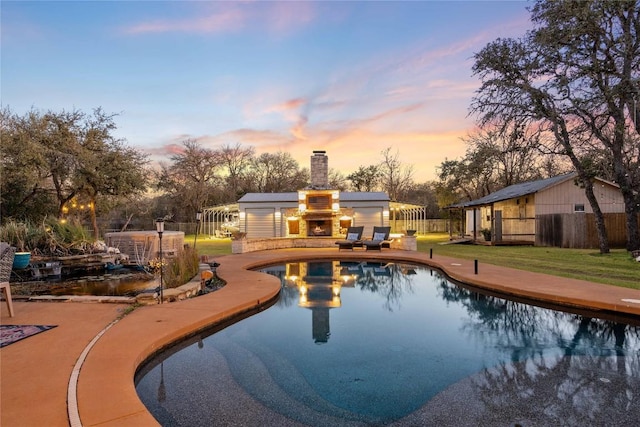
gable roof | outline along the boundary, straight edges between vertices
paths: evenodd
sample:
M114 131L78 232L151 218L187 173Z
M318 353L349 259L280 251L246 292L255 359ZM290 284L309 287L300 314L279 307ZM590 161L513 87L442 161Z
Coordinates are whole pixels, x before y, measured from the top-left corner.
M298 203L298 192L287 192L285 193L247 193L241 197L238 201L240 203L247 202L251 203L268 202L289 202Z
M457 208L478 206L489 205L498 202L532 194L564 182L577 176L577 173L573 172L572 173L561 175L554 177L536 181L526 182L509 186L478 199L471 201L462 202L449 206L449 208Z

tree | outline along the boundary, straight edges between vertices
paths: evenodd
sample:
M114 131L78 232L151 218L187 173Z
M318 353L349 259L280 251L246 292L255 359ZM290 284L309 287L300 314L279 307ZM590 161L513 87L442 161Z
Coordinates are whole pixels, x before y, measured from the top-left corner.
M568 157L576 170L595 215L600 243L600 252L605 253L609 251L603 217L593 193L593 177L584 162L594 141L611 154L613 173L624 197L627 220L627 250L640 249L640 235L636 218L638 208L633 186L623 160L626 137L632 122L630 111L640 74L640 8L636 1L559 1L549 2L538 0L532 9L532 20L536 28L521 39L499 39L489 44L475 55L474 74L481 78L482 84L471 106L471 111L479 116L482 126L497 120L503 123L523 123L553 134L553 144L548 147Z
M376 190L379 185L379 181L381 177L381 173L379 165L372 165L368 166L361 166L354 172L346 177L351 183L354 190L358 192L370 192Z
M106 114L99 108L94 110L93 116L87 116L78 137L80 146L78 162L74 180L77 192L86 195L89 200L88 206L95 239L99 239L99 229L95 210L99 208L99 198L126 198L133 195L140 195L146 191L148 182L147 177L147 157L135 149L127 146L124 141L113 137L112 133L116 128L112 115Z
M465 156L458 160L445 160L439 167L440 190L448 189L445 193L459 194L460 199L472 200L483 197L493 192L508 186L520 183L554 176L568 171L557 157L549 153L545 154L540 151L540 133L536 130L527 129L523 124L506 124L502 126L487 126L471 133L463 140L467 146Z
M497 184L493 176L493 165L490 158L485 155L485 152L469 150L463 159L457 160L451 160L445 159L438 168L440 181L444 188L448 188L451 193L458 194L460 199L467 200L474 200L485 196L497 190Z
M234 145L227 144L219 148L216 152L222 165L225 170L223 174L227 183L226 187L227 191L224 202L236 202L239 197L246 193L246 189L244 187L246 183L246 173L254 156L255 150L253 147L243 147L238 143Z
M112 134L116 127L113 115L107 115L98 107L90 115L78 110L42 113L33 109L22 117L16 115L5 109L2 114L2 174L2 194L3 214L12 217L20 217L25 220L37 220L50 213L50 208L45 212L41 207L56 204L55 212L62 219L72 203L79 201L81 206L88 206L95 237L99 234L95 209L110 198L124 197L141 192L146 188L146 157L135 150L125 146L123 141L114 138ZM11 190L5 193L5 188Z
M183 151L170 157L171 165L161 165L161 170L157 186L167 192L172 199L176 201L175 206L179 206L181 211L179 217L195 218L195 213L212 201L212 196L219 188L217 184L220 179L219 172L222 168L221 160L217 152L200 146L196 140L188 139L183 142Z
M384 191L386 191L392 201L402 200L405 195L406 191L413 183L413 165L403 165L399 159L399 152L391 153L391 146L382 151L383 159L380 165L381 177L381 185Z
M425 213L425 218L437 218L441 217L441 212L440 207L438 204L438 200L435 183L429 181L419 184L414 184L407 189L406 197L406 201L414 204L423 206L426 208Z
M56 201L50 197L51 186L49 178L50 174L44 154L45 148L39 143L41 134L45 133L46 124L41 114L33 110L21 117L14 114L7 107L0 111L0 129L1 133L0 146L0 197L3 222L9 217L19 220L31 219L36 221L42 219L48 215L56 215L58 211Z
M248 175L253 186L252 191L264 193L287 192L291 192L296 191L308 185L309 179L308 171L301 170L296 160L287 152L279 152L275 153L264 153L253 160Z
M343 175L340 171L332 168L329 168L328 172L329 188L333 188L342 191L346 191L348 188L348 181L347 183L348 178Z
M494 187L498 189L524 182L546 178L561 173L561 168L550 171L544 169L540 166L544 163L544 155L539 149L539 132L535 129L528 128L520 123L511 123L504 126L480 129L476 132L470 134L467 139L463 139L467 144L467 157L471 158L478 157L485 157L489 167L486 171L494 181Z

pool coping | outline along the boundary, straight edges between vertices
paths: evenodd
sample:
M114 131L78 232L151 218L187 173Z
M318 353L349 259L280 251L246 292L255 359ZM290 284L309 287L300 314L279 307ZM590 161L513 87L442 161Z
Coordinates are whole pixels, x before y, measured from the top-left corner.
M455 281L502 294L532 299L543 304L563 305L573 309L598 310L615 319L616 315L640 319L640 291L479 263L477 271L473 260L464 260L417 252L390 250L372 253L366 251L340 252L333 249L285 249L229 255L216 258L220 265L217 269L218 276L228 283L225 287L213 293L179 302L138 308L108 328L87 353L78 375L76 391L80 426L155 426L159 425L140 400L135 390L134 377L137 370L144 361L172 343L214 325L267 304L279 294L280 282L276 277L250 270L254 268L280 262L327 259L394 261L421 264L439 269Z

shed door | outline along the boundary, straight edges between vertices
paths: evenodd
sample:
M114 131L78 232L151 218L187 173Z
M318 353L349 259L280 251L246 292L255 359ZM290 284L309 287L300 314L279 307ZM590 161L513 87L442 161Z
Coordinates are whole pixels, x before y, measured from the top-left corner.
M355 211L354 226L364 226L363 238L372 238L373 234L373 226L383 226L383 211L382 207L366 208L362 208L355 208L354 211Z
M255 208L253 209L246 209L246 230L248 238L275 237L275 217L273 208Z

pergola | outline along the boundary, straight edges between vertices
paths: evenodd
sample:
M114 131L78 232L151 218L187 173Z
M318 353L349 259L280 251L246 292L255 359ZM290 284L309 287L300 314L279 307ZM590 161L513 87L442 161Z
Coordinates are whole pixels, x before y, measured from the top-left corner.
M392 232L396 233L405 230L416 230L416 234L423 234L427 232L425 225L426 215L426 206L415 205L410 203L396 202L391 201L389 205L390 212L389 219L390 226L392 227Z
M207 235L221 238L230 237L233 232L238 230L239 212L239 205L236 203L206 208L202 210L202 218L201 233Z

